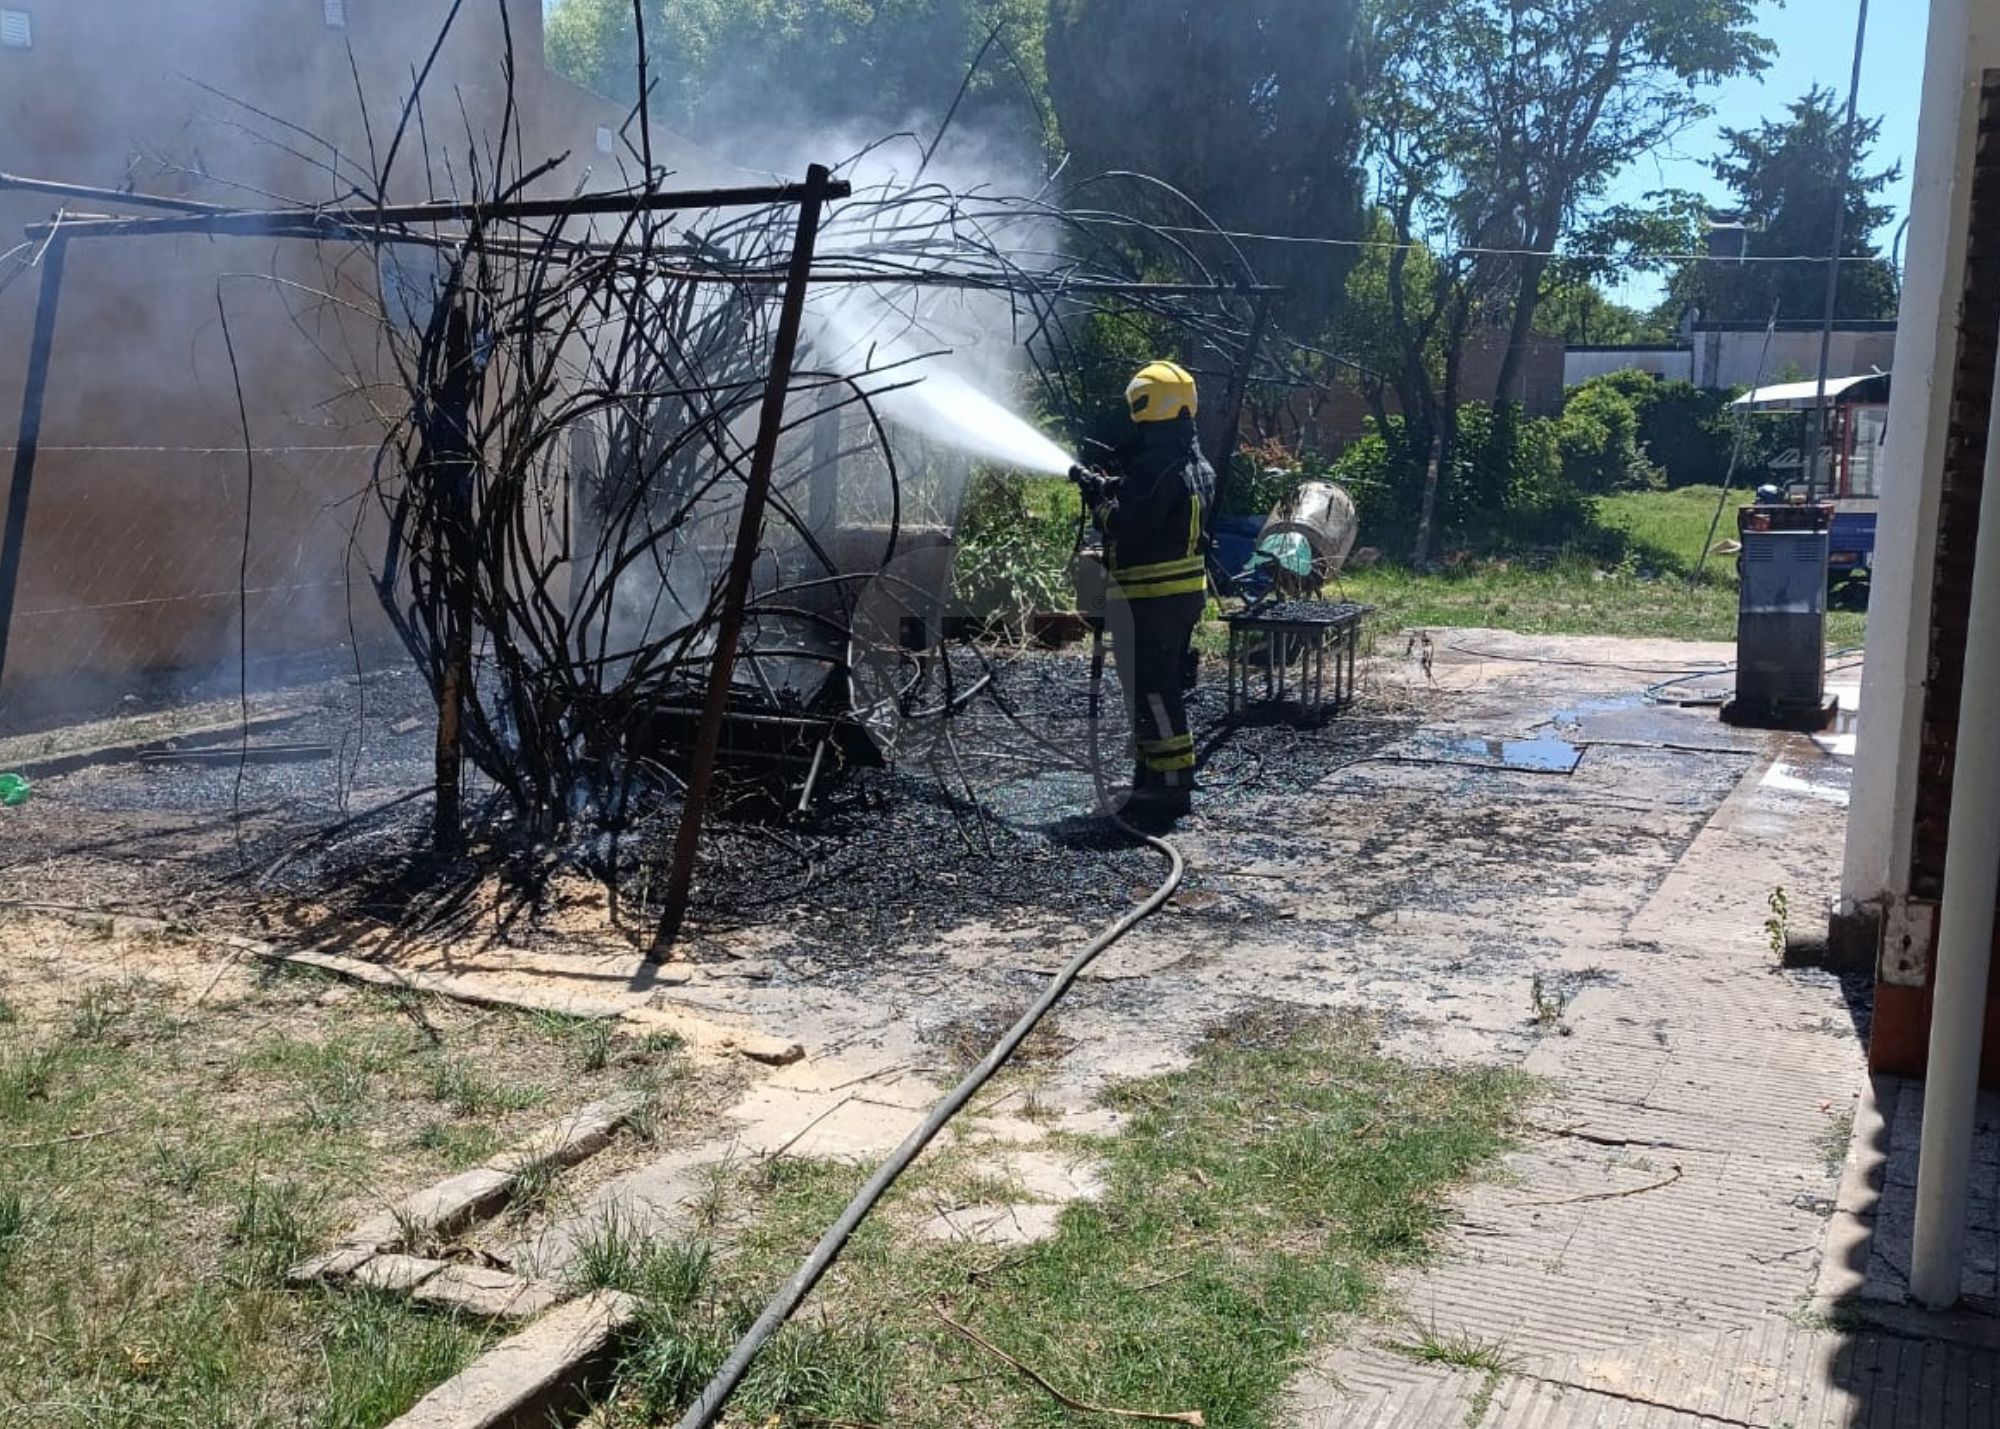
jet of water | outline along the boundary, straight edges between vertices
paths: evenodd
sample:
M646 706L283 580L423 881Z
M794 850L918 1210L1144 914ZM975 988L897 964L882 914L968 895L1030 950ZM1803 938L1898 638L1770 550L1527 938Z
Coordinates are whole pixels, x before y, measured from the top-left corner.
M1025 419L1007 409L957 373L943 370L928 373L919 383L885 395L878 403L889 420L922 432L987 462L1029 472L1059 476L1068 473L1075 460Z
M873 407L887 422L927 435L979 461L1024 472L1060 476L1069 472L1075 460L1034 426L990 395L987 389L1006 380L1011 354L992 338L999 321L960 297L927 309L921 330L871 297L854 292L818 316L824 345L823 358L855 376L878 364L889 367L915 362L916 381L907 368L892 373L889 387L873 396ZM938 354L925 349L932 343L948 343L950 350Z

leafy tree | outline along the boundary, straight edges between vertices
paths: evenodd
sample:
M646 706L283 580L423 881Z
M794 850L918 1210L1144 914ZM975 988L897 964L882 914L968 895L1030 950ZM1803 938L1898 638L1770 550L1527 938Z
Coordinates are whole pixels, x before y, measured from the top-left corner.
M966 89L956 122L982 134L1041 143L1048 139L1041 0L643 0L650 100L656 120L700 141L722 144L847 125L863 142L912 124L935 124ZM550 63L570 78L609 97L636 100L638 39L631 0L561 0L546 21ZM965 86L969 65L983 54L979 69Z
M1545 286L1535 321L1536 333L1561 339L1573 346L1635 345L1668 342L1672 332L1655 321L1653 313L1615 301L1595 281L1558 279Z
M1523 417L1517 407L1467 403L1460 410L1458 451L1449 481L1443 482L1436 518L1440 532L1451 542L1466 541L1489 547L1561 546L1588 531L1593 511L1593 499L1576 488L1566 471L1558 421ZM1402 543L1414 536L1418 517L1414 498L1425 476L1398 454L1409 451L1402 417L1393 415L1382 422L1371 420L1368 431L1341 454L1328 474L1354 495L1363 528L1372 543Z
M1765 68L1771 43L1756 33L1754 0L1378 0L1399 47L1386 53L1382 80L1405 92L1396 102L1420 112L1437 128L1453 242L1522 250L1509 271L1510 341L1496 396L1516 401L1550 260L1543 258L1585 221L1612 180L1634 160L1661 147L1711 112L1701 87Z
M1594 495L1665 484L1640 442L1640 405L1635 401L1632 378L1649 385L1654 381L1644 374L1614 374L1581 384L1569 393L1557 427L1565 476L1580 491Z
M1363 224L1362 176L1356 165L1360 134L1355 102L1357 0L1049 0L1047 55L1050 94L1064 143L1079 175L1129 171L1156 177L1191 198L1226 230L1335 240L1353 238ZM1295 333L1316 338L1339 305L1350 254L1339 247L1244 244L1261 277L1286 286L1283 320ZM1218 243L1214 255L1227 272L1229 249Z
M1426 249L1428 263L1392 256L1385 266L1387 339L1398 351L1382 371L1409 420L1404 440L1430 447L1416 555L1428 559L1438 482L1457 470L1456 423L1465 342L1476 328L1499 323L1509 331L1495 396L1517 400L1540 307L1547 292L1589 272L1552 273L1550 254L1567 239L1617 219L1628 231L1620 240L1637 253L1648 247L1643 213L1600 213L1595 206L1617 172L1708 114L1701 86L1764 67L1770 44L1754 32L1752 0L1369 0L1365 117L1378 201L1400 255ZM1593 230L1592 246L1620 237Z
M1747 129L1724 129L1727 150L1712 162L1713 172L1734 194L1740 219L1749 229L1748 256L1825 256L1843 193L1846 208L1841 251L1844 258L1876 259L1879 251L1872 238L1892 214L1877 198L1900 177L1900 165L1870 171L1867 158L1880 133L1881 120L1857 119L1850 144L1843 109L1832 90L1816 86L1787 107L1788 118ZM1775 310L1779 319L1817 319L1824 313L1826 278L1824 263L1705 263L1691 269L1673 285L1673 297L1680 309L1698 308L1706 318L1767 321ZM1849 319L1893 319L1899 306L1895 278L1887 262L1843 263L1837 317Z

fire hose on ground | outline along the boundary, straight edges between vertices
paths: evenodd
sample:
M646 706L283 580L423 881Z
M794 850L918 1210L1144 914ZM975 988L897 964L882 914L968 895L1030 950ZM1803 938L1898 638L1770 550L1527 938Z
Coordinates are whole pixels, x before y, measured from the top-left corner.
M926 1117L879 1168L781 1288L677 1425L677 1429L710 1429L766 1344L791 1318L833 1265L862 1223L920 1155L1010 1059L1083 974L1101 955L1171 901L1185 877L1185 861L1173 844L1128 825L1113 815L1116 825L1160 853L1168 863L1167 875L1154 892L1080 951L1054 975L1035 1002L982 1060ZM1099 631L1093 654L1091 709L1091 763L1101 805L1108 809L1096 738L1104 662L1103 636Z

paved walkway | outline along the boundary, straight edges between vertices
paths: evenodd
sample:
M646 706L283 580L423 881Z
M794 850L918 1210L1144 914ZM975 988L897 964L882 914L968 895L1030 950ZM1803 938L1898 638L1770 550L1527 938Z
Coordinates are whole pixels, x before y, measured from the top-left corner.
M1096 1100L1105 1084L1183 1064L1199 1031L1260 1002L1374 1010L1392 1050L1415 1058L1524 1063L1549 1088L1506 1178L1470 1191L1438 1263L1395 1287L1414 1323L1361 1331L1298 1376L1292 1422L1310 1429L1435 1429L1439 1426L1758 1426L1767 1429L1995 1424L1993 1322L1923 1320L1863 1292L1867 1266L1891 1298L1906 1177L1884 1148L1911 1145L1909 1098L1864 1080L1859 1025L1866 1012L1836 977L1780 969L1764 920L1777 888L1803 928L1831 898L1844 833L1851 739L1774 737L1722 728L1709 711L1663 709L1642 694L1663 673L1727 660L1725 648L1458 632L1439 645L1436 671L1405 677L1423 729L1366 745L1315 789L1245 799L1212 812L1183 837L1195 875L1174 908L1109 954L1068 1000L1052 1031L1066 1051L1042 1071L1034 1119L1003 1103L981 1106L954 1134L986 1142L1021 1203L942 1208L933 1233L1011 1241L1047 1232L1059 1203L1092 1193L1089 1169L1065 1158L1051 1132L1105 1132L1117 1121ZM1003 1022L1089 930L1026 916L889 949L863 974L829 978L786 967L782 929L657 987L606 960L537 958L478 974L498 984L555 977L706 1019L751 1023L809 1057L756 1079L715 1135L602 1187L572 1218L510 1253L539 1274L558 1275L606 1218L658 1236L682 1233L718 1163L771 1154L878 1159L923 1114L943 1076L940 1032L960 1018ZM1496 1371L1417 1362L1388 1345L1432 1335L1505 1364ZM1552 736L1574 742L1574 766L1549 770L1511 756ZM1982 1288L2000 1271L2000 1229L1977 1241ZM1536 1000L1573 993L1556 1028L1527 1015Z
M1792 740L1744 779L1629 926L1609 982L1586 989L1568 1010L1569 1035L1543 1044L1526 1064L1554 1088L1508 1181L1473 1191L1442 1262L1398 1287L1417 1324L1397 1338L1455 1339L1504 1360L1502 1372L1420 1363L1378 1339L1331 1354L1299 1386L1297 1423L1316 1429L1415 1429L1419 1426L1757 1426L1761 1429L1895 1428L2000 1423L1992 1389L2000 1357L1980 1344L1979 1322L1883 1317L1853 1328L1861 1285L1840 1280L1839 1264L1873 1257L1877 1300L1893 1298L1893 1262L1907 1251L1902 1162L1889 1159L1841 984L1822 974L1779 972L1761 919L1773 888L1784 887L1795 913L1823 905L1844 829L1845 753L1839 741ZM1886 1112L1895 1143L1910 1146L1912 1097L1895 1095ZM1889 1188L1877 1206L1855 1191L1870 1184ZM1980 1259L1973 1270L1990 1287L1994 1268Z

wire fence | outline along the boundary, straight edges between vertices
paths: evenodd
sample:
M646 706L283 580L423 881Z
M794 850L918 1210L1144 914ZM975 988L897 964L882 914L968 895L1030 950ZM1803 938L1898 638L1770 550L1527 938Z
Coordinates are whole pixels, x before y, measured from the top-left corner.
M392 640L362 558L367 536L358 496L368 480L375 447L354 443L244 447L56 443L40 446L0 703L10 712L60 713L66 701L86 715L105 690L144 684L174 672L192 673L342 652L356 645L385 650ZM12 459L14 447L0 444L0 465Z

